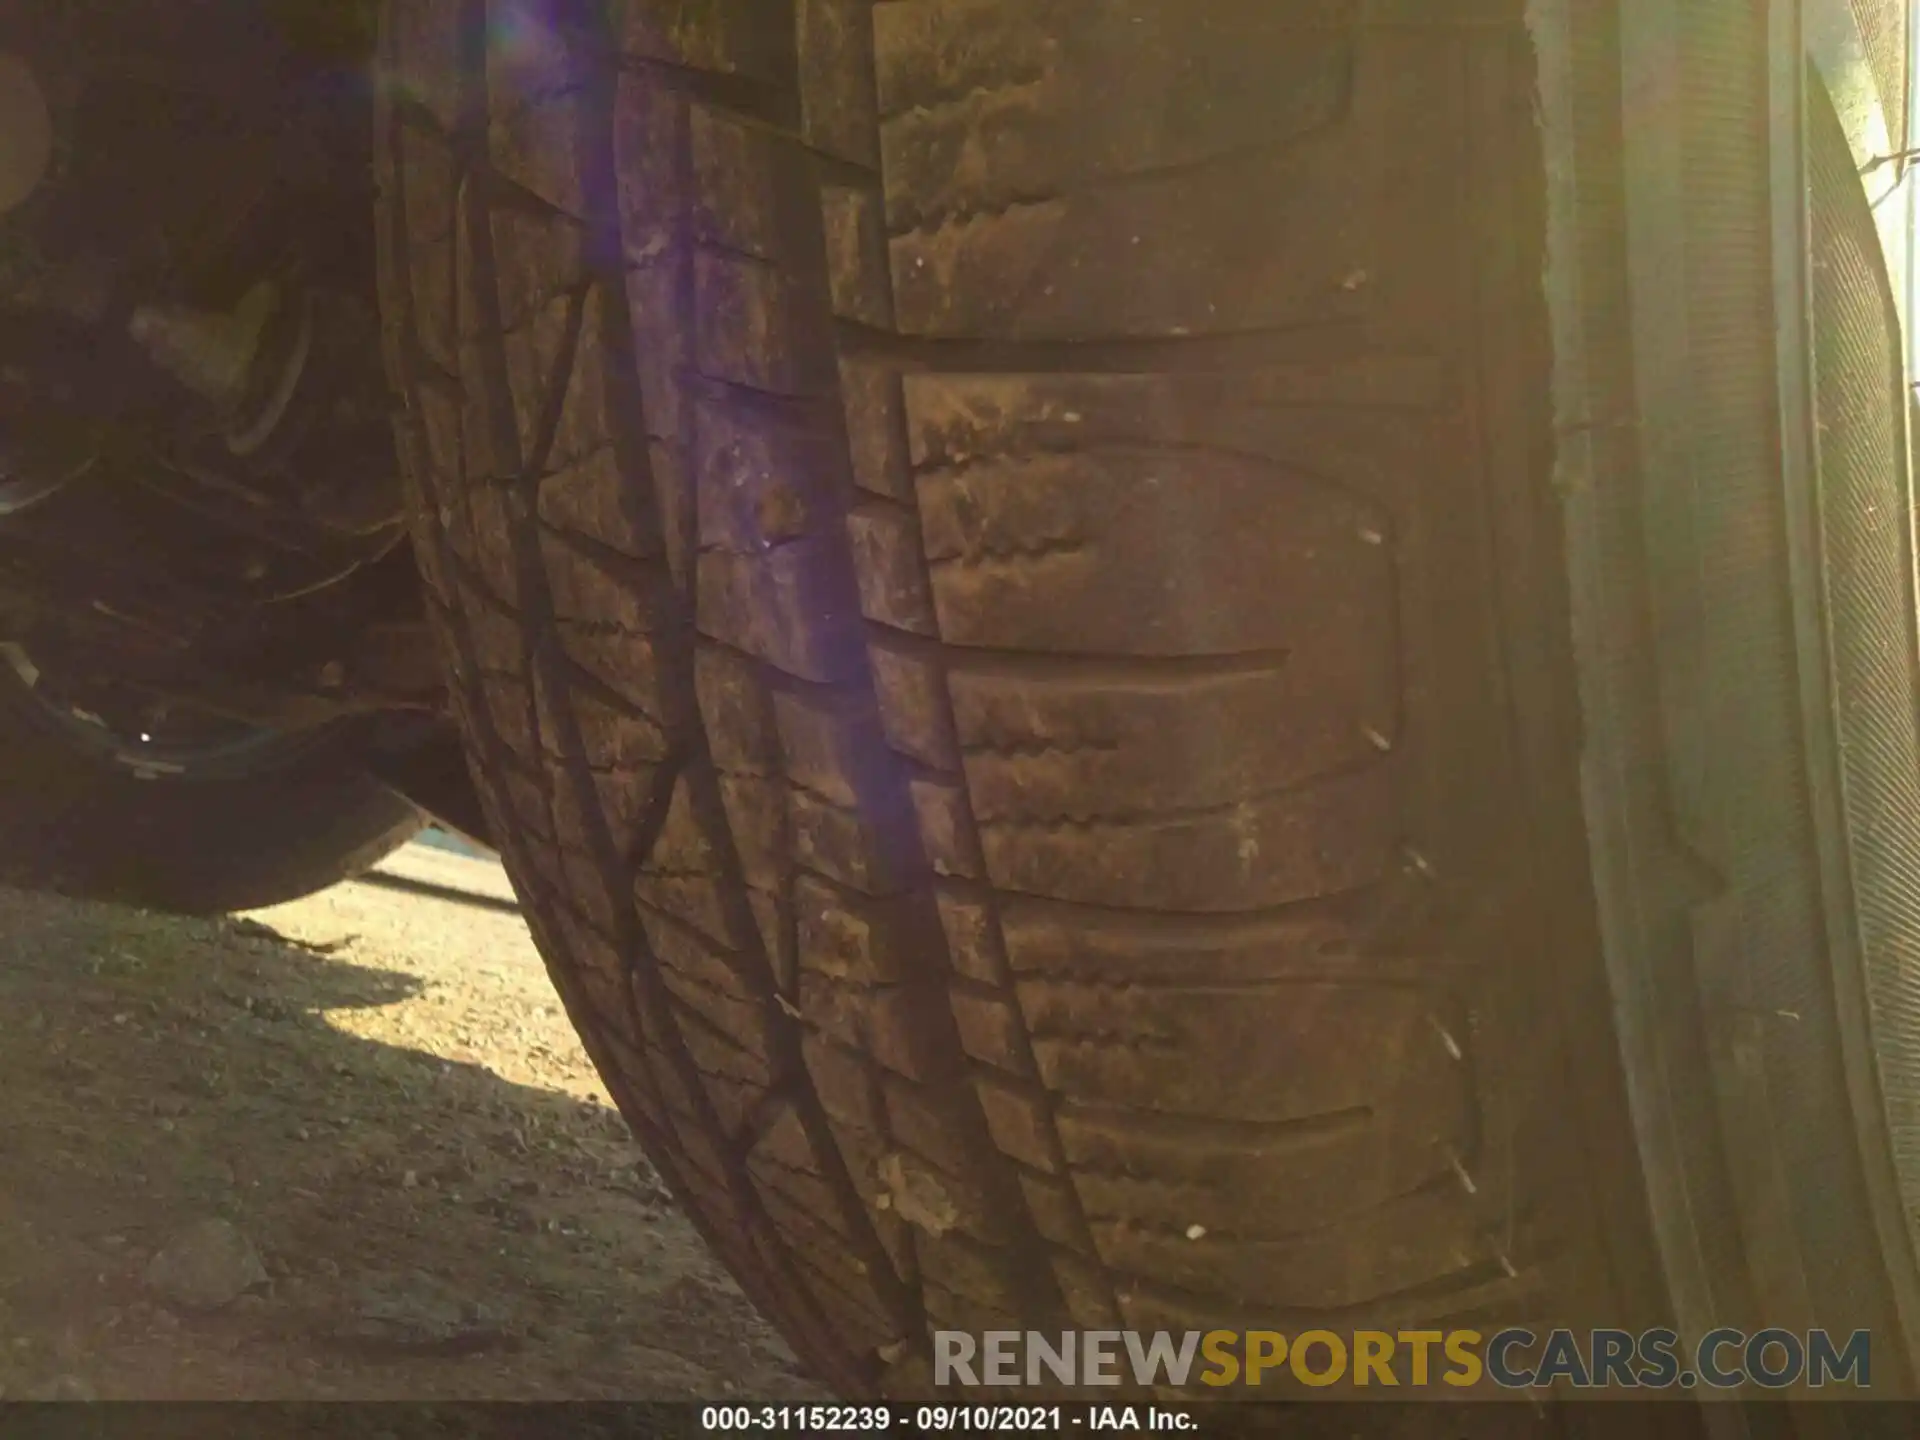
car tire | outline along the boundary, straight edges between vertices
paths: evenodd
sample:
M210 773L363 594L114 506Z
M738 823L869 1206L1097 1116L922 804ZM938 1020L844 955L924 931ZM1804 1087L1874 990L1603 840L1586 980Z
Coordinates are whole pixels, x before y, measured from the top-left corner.
M814 1369L847 1394L925 1394L935 1330L1165 1329L1815 1326L1874 1331L1875 1389L1906 1387L1916 1273L1904 1198L1915 1190L1912 937L1920 934L1920 790L1911 511L1897 330L1847 135L1799 40L1767 6L1175 0L388 1L379 129L383 295L422 565L489 819L568 1007L625 1114L719 1253Z

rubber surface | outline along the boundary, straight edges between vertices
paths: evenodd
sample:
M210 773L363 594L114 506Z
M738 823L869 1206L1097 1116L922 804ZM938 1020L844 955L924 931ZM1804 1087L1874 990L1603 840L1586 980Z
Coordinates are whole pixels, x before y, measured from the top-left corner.
M1531 54L1517 6L1165 0L755 0L611 4L397 0L388 7L381 145L383 287L424 571L494 832L568 1006L629 1119L718 1249L811 1365L850 1393L924 1387L930 1329L1436 1327L1501 1319L1630 1324L1658 1305L1587 890L1552 455Z

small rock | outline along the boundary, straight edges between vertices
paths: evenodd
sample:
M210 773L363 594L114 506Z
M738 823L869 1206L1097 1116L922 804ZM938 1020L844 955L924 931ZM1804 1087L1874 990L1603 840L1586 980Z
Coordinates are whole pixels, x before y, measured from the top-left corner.
M249 1239L226 1220L210 1219L190 1227L158 1252L146 1268L145 1281L160 1296L182 1308L195 1311L216 1310L232 1303L237 1297L269 1279L264 1264Z

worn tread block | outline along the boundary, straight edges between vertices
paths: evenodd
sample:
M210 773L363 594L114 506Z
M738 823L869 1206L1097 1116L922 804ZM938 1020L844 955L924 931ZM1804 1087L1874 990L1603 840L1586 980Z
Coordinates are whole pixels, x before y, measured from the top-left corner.
M1073 1323L1083 1329L1118 1329L1121 1323L1121 1313L1114 1299L1112 1283L1107 1273L1095 1264L1070 1254L1055 1251L1048 1257Z
M818 1175L818 1158L803 1121L792 1104L779 1109L748 1151L746 1159L750 1172L756 1175L782 1176L781 1184L790 1190L793 1185L824 1194L826 1187ZM829 1223L838 1223L843 1217L834 1217Z
M979 1187L968 1178L954 1174L950 1168L899 1143L877 1154L867 1173L884 1199L881 1203L911 1226L916 1235L939 1237L960 1233L991 1242L999 1230L991 1204ZM921 1274L925 1276L925 1255L921 1252Z
M916 777L909 785L922 845L936 875L952 877L979 877L984 873L985 865L966 795L961 787Z
M580 678L580 685L594 703L614 710L663 730L662 707L662 657L653 635L631 635L594 626L560 621L552 627L559 649Z
M717 941L724 943L731 939L724 901L714 879L708 875L664 872L648 868L637 875L632 889L638 906L657 909L701 930Z
M1100 985L1096 983L1022 978L1014 985L1044 1082L1056 1094L1097 1097L1098 1103L1147 1107L1169 1114L1263 1123L1353 1121L1369 1110L1383 1110L1413 1076L1458 1098L1464 1083L1460 1068L1434 1036L1430 998L1409 987L1306 982L1260 986ZM1201 1051L1215 1058L1204 1072L1188 1062Z
M1393 744L1395 716L1373 697L1392 694L1392 651L1383 644L1375 657L1359 653L1336 675L1298 673L1291 657L1235 674L1097 679L970 671L964 662L949 669L948 680L972 810L983 822L1067 816L1083 818L1227 805L1355 765Z
M757 555L809 535L818 535L838 519L830 506L832 451L822 431L767 418L731 395L702 392L694 398L699 534L702 547L725 549L743 555Z
M760 993L750 974L752 963L745 956L675 916L658 910L641 909L638 914L645 940L663 972L670 969L686 979L686 983L697 983L740 1000L756 1000Z
M552 470L538 478L536 508L541 521L553 529L593 536L597 541L638 559L659 554L651 531L629 507L634 504L611 442L604 440L577 457L558 461ZM664 454L656 458L663 483L672 483L672 459Z
M664 248L645 263L630 266L626 272L627 303L635 330L634 361L641 401L641 418L649 436L677 444L684 417L688 375L692 362L692 339L673 322L694 303L690 261L682 265L680 255Z
M562 620L616 627L631 634L645 634L655 628L651 603L663 577L659 570L569 532L542 528L538 530L539 550L555 616Z
M928 1282L923 1288L926 1315L930 1327L939 1330L962 1331L976 1336L993 1332L1018 1332L1023 1324L1016 1312L989 1306L940 1284Z
M766 1083L758 1078L742 1078L736 1075L716 1073L703 1069L700 1082L720 1128L726 1134L736 1133L748 1120L764 1097Z
M1018 1075L1030 1074L1032 1068L1025 1053L1023 1020L1011 997L983 994L975 989L953 986L949 998L963 1049L977 1060L996 1069ZM1028 1160L1036 1165L1044 1162Z
M646 937L669 989L686 1000L691 993L688 987L697 987L733 1002L760 1003L763 991L748 976L749 964L740 953L724 946L694 928L654 912L643 912L641 916ZM755 1020L749 1024L752 1033L759 1034L765 1027Z
M769 691L754 662L719 647L702 644L695 655L695 687L711 754L720 771L763 776L779 773L780 753Z
M657 722L623 708L609 705L590 694L570 690L568 703L579 739L578 753L594 773L636 772L651 775L671 755L671 743ZM571 735L543 731L543 741L548 754L559 757L573 752Z
M644 1041L636 1021L631 979L627 961L611 941L570 912L562 911L555 913L552 926L573 963L570 969L575 984L592 1003L592 1012L599 1023L610 1027L629 1045L644 1049Z
M619 51L623 55L762 81L776 81L782 74L783 46L790 42L776 0L619 0L612 10Z
M882 813L874 808L851 809L839 806L808 790L795 790L790 799L796 863L851 889L873 896L899 895L910 887L913 877L909 856L901 852L897 837L911 834L912 818Z
M784 158L774 135L697 104L689 112L694 197L689 216L694 238L703 245L769 261L779 259L786 250L778 204L778 179Z
M660 767L652 764L591 772L592 784L600 812L610 829L616 847L625 856L629 835L645 824L650 815L660 781Z
M1451 1176L1410 1195L1398 1197L1351 1219L1336 1237L1315 1233L1266 1237L1254 1207L1244 1208L1241 1228L1191 1237L1184 1228L1102 1218L1091 1227L1103 1263L1120 1273L1152 1276L1156 1281L1199 1293L1256 1297L1271 1305L1322 1311L1361 1306L1499 1260L1495 1247L1481 1236L1470 1212L1463 1210Z
M868 985L896 984L905 978L906 961L901 934L901 916L896 905L839 890L814 875L798 875L794 887L800 966L822 975Z
M478 604L468 617L466 636L482 684L501 682L524 685L527 639L525 628L517 619ZM457 586L455 591L463 597L478 601L480 597L468 586Z
M604 872L596 856L584 849L576 833L566 830L565 817L556 804L556 824L561 830L559 849L560 872L565 882L563 889L591 925L602 933L611 933L618 922Z
M1363 954L1359 942L1379 919L1381 901L1291 907L1276 914L1246 917L1097 912L1010 896L1000 907L1000 937L1013 970L1023 975L1084 979L1091 983L1279 983L1291 980L1334 980L1352 976L1390 974L1381 957ZM1408 978L1417 982L1444 972L1446 956L1416 953L1408 956Z
M962 1228L991 1243L1000 1243L993 1206L984 1189L988 1177L969 1162L973 1156L963 1138L978 1103L965 1079L956 1075L952 1080L928 1085L895 1073L877 1072L885 1108L888 1134L898 1150L939 1171L944 1186L961 1204L962 1215L976 1217Z
M548 380L538 394L528 396L516 407L527 463L542 475L568 467L605 449L612 433L607 403L605 339L608 328L608 292L604 286L574 284L569 291L546 303L525 332L533 353L525 363ZM658 553L658 545L647 546L638 533L623 538L636 553ZM516 352L521 331L503 337L510 356ZM548 417L554 394L562 396L557 415Z
M993 910L977 891L944 884L936 887L936 904L952 966L958 974L993 987L1003 986L1009 982L1009 967L998 923Z
M400 100L419 107L450 134L460 115L462 65L460 61L461 19L468 7L467 0L421 0L396 9L387 21L388 30L383 52L389 71L385 81Z
M923 1229L916 1231L914 1241L923 1274L937 1275L943 1285L970 1299L1004 1313L1018 1313L1023 1303L1014 1274L1023 1259L1001 1249L981 1245L961 1232L934 1235Z
M763 659L791 676L824 684L843 679L860 664L858 652L840 638L845 621L858 614L858 599L849 576L839 570L823 540L802 539L752 558L719 552L704 552L698 559L699 608L703 632Z
M701 1074L738 1079L763 1090L773 1082L775 1072L768 1056L770 1023L765 1008L755 1001L740 999L688 981L679 971L662 969L664 987L680 1002L674 1009L679 1038Z
M910 504L915 496L907 426L907 413L901 366L892 361L844 353L840 359L840 387L854 483L868 492Z
M822 1187L805 1187L806 1177L791 1170L749 1167L757 1190L776 1229L790 1242L798 1240L815 1252L824 1252L837 1267L845 1288L864 1288L868 1278L864 1262L849 1258L850 1239L836 1199Z
M926 565L922 558L919 526L910 511L877 502L860 505L848 514L847 523L863 613L869 619L898 629L929 636L938 634Z
M925 649L908 645L895 637L871 636L868 650L883 729L891 747L938 770L958 769L959 751L941 662Z
M738 254L703 248L694 257L695 326L693 359L700 374L756 391L783 396L806 395L811 388L802 357L803 326L791 278L774 264Z
M868 1276L858 1276L858 1283L832 1261L822 1260L818 1251L810 1247L789 1244L785 1251L796 1263L806 1283L816 1296L830 1297L840 1302L830 1307L836 1323L846 1325L846 1341L855 1347L875 1350L897 1338L903 1321L873 1293Z
M1345 146L1317 143L1280 154L1230 156L1197 173L1149 175L1120 186L1022 202L892 238L890 246L895 313L902 332L935 338L987 337L1023 341L1080 341L1181 336L1357 320L1376 238L1368 233L1349 175L1355 158ZM1314 224L1298 223L1305 211L1314 212Z
M465 397L456 386L424 385L416 388L411 397L411 408L417 419L417 433L421 454L442 496L442 506L451 507L455 496L443 492L458 486L464 478L464 448L463 415ZM449 527L443 538L448 545L458 545L463 541L470 554L472 537L456 535ZM444 511L440 518L443 526L450 526L452 514Z
M1211 1230L1276 1235L1312 1231L1456 1173L1455 1164L1471 1145L1472 1099L1462 1078L1425 1062L1404 1075L1382 1072L1376 1080L1377 1108L1370 1116L1315 1123L1233 1123L1200 1113L1176 1115L1157 1109L1128 1109L1122 1104L1063 1107L1056 1114L1057 1131L1088 1222L1133 1219L1182 1229L1197 1223Z
M523 774L514 773L504 776L501 789L506 801L501 819L505 822L497 833L517 832L552 845L557 839L550 809L544 789Z
M492 731L508 749L523 757L532 755L537 749L532 691L525 681L516 676L489 674L482 679L480 686L482 701Z
M678 236L689 234L691 164L690 155L692 116L685 100L647 74L624 71L617 77L611 131L615 163L623 181L613 199L629 259L636 265L647 265Z
M442 140L405 127L400 133L398 173L411 248L404 260L410 280L414 329L411 336L433 364L450 372L458 361L454 337L454 229L458 214L459 169L451 148Z
M776 993L791 1000L797 989L798 958L797 931L789 884L784 876L779 890L753 888L748 891L748 899Z
M551 896L565 896L568 891L568 880L561 862L560 846L520 845L517 855L526 865L541 893Z
M1400 503L1416 498L1419 476L1435 463L1431 448L1435 413L1458 401L1458 380L1433 359L1393 353L1232 367L1129 373L944 374L913 371L896 376L906 410L907 463L922 470L958 469L987 459L1088 450L1127 451L1175 446L1265 458L1372 502Z
M717 884L719 865L713 848L684 779L675 788L650 857L634 881L634 896L644 906L649 905L691 924L725 948L733 947L726 909Z
M1117 7L1088 0L1058 0L1020 7L963 0L959 3L886 5L877 12L883 167L889 181L889 220L897 228L924 225L948 216L999 210L1035 196L1078 194L1126 177L1219 164L1254 147L1279 148L1332 124L1349 109L1353 77L1353 40L1328 22L1347 19L1353 7L1334 3L1249 7L1238 0L1168 0ZM1157 63L1172 52L1183 58L1176 68ZM1098 107L1102 125L1087 125L1089 107Z
M879 992L847 983L803 966L798 979L798 1007L805 1024L847 1050L873 1057L873 1049L868 1032L868 1015Z
M881 752L880 730L872 714L849 697L829 692L784 688L774 696L774 710L788 777L798 786L833 805L850 809L861 807L864 795L877 787L882 776L873 759Z
M945 1079L952 1070L933 1061L922 1042L931 1019L928 1000L923 991L896 986L864 987L804 966L798 980L799 1006L803 1021L843 1046L869 1055L874 1062L897 1074L925 1083Z
M843 1124L851 1125L868 1133L876 1133L883 1119L873 1087L871 1062L856 1052L837 1045L814 1031L806 1031L802 1037L803 1060L813 1087L826 1113Z
M763 890L778 890L791 872L790 848L788 844L785 787L775 780L739 775L723 775L719 781L722 799L740 863L741 874L748 885Z
M1042 1238L1055 1247L1091 1254L1084 1220L1081 1215L1078 1200L1067 1180L1059 1176L1022 1169L1019 1173L1019 1180L1026 1205Z
M890 282L890 258L882 201L879 195L868 187L826 186L821 191L822 220L826 247L829 297L835 315L881 330L891 329L895 321Z
M941 633L950 643L1038 651L1145 656L1225 655L1291 648L1313 634L1339 633L1360 644L1391 633L1394 594L1390 557L1362 538L1369 517L1366 507L1276 466L1224 454L1130 451L1012 457L921 477L922 523ZM1184 536L1177 548L1164 544L1169 532Z
M579 142L580 122L589 103L588 79L568 63L568 51L562 47L509 47L496 45L489 48L492 104L487 125L487 161L496 174L563 214L578 217L587 213Z
M1299 788L1190 814L1172 812L1082 820L1071 817L986 821L979 826L987 873L997 887L1026 894L1112 907L1205 912L1243 911L1357 889L1381 879L1395 863L1395 809L1390 773L1375 766Z
M872 168L879 162L873 27L874 0L796 0L797 55L802 103L802 135L811 147L846 161Z

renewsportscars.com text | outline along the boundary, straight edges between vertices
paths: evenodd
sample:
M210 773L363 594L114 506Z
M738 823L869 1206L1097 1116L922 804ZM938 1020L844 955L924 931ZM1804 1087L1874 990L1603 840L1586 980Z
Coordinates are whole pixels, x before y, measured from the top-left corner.
M1690 1345L1671 1329L1534 1332L1512 1327L1490 1333L1471 1330L1139 1332L1129 1331L934 1333L935 1385L989 1388L1054 1385L1259 1387L1264 1384L1317 1387L1494 1387L1510 1389L1562 1386L1611 1389L1844 1387L1864 1390L1871 1386L1871 1336L1865 1330L1839 1336L1823 1331L1714 1329Z

